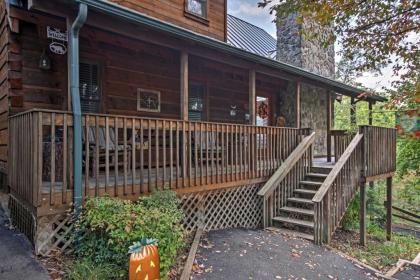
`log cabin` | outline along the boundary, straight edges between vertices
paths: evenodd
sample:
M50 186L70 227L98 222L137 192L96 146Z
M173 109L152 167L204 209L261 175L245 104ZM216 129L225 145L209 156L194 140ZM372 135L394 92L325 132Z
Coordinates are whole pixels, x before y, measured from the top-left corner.
M233 227L281 227L321 244L329 242L356 191L360 189L362 218L366 207L365 184L386 177L390 193L395 166L396 130L362 125L357 133L350 134L332 130L333 102L340 95L350 96L354 102L381 102L383 98L325 76L274 59L247 46L245 37L241 47L232 43L235 37L228 38L228 23L244 24L227 15L227 0L111 0L3 0L1 4L0 55L0 169L3 183L10 191L9 207L12 221L33 243L37 254L47 254L53 249L66 250L71 243L69 233L73 227L71 209L77 213L87 197L107 195L132 200L156 190L170 189L178 193L185 213L184 225L189 231L199 227L209 230ZM322 89L323 104L316 109L321 111L327 137L319 138L316 127L302 127L305 101L316 97L301 97L304 86ZM314 153L314 145L320 138L326 152ZM329 164L319 164L319 156L328 156ZM361 219L362 243L365 239L365 222Z

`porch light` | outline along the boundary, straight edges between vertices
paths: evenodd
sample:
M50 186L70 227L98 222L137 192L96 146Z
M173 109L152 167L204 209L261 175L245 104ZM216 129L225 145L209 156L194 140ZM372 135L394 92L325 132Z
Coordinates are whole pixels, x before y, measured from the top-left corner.
M343 99L343 95L337 94L336 99L339 103L341 103Z
M51 68L51 61L50 57L49 57L44 49L41 55L39 62L39 68L42 70L50 70Z
M238 106L234 105L229 106L231 107L230 112L230 116L235 117L237 114L237 107Z

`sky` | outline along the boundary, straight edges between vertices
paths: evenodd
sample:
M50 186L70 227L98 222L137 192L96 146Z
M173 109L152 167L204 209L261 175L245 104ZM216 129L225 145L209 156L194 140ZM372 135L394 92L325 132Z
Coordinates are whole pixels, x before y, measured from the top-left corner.
M264 29L271 35L276 39L276 27L273 21L275 17L269 14L268 8L258 8L257 4L260 0L228 0L228 13L244 20L251 23ZM391 82L397 79L394 75L391 67L387 67L382 71L381 75L369 73L365 73L356 79L356 81L371 89L380 91L384 87L391 87ZM340 59L337 55L336 57L336 62Z

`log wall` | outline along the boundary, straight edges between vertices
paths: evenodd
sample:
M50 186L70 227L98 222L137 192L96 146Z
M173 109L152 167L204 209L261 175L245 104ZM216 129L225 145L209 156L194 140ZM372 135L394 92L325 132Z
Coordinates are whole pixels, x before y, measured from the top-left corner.
M214 38L225 42L226 28L226 0L208 0L208 15L207 22L196 20L185 14L185 0L162 0L158 1L154 0L112 0L110 1L126 7L156 18L191 30Z

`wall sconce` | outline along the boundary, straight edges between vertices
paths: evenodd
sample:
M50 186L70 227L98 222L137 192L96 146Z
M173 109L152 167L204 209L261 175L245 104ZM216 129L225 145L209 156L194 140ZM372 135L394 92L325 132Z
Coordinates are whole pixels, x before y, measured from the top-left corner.
M39 68L43 70L50 70L51 68L51 61L50 57L49 57L44 49L41 55L39 62Z
M339 103L341 103L343 99L343 96L339 94L337 94L336 99Z
M230 108L231 108L230 111L230 116L235 117L237 114L237 106L235 105L231 105Z

